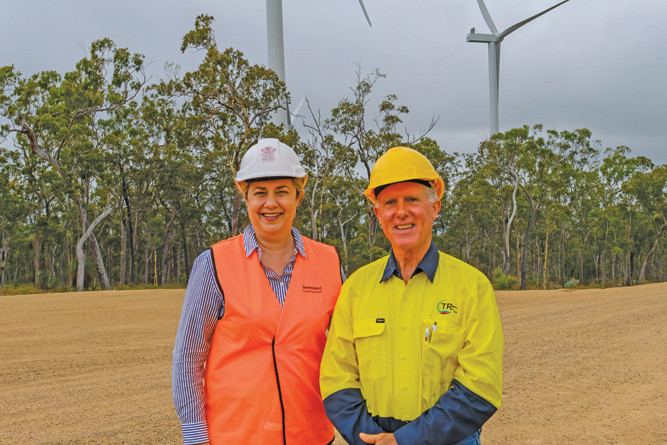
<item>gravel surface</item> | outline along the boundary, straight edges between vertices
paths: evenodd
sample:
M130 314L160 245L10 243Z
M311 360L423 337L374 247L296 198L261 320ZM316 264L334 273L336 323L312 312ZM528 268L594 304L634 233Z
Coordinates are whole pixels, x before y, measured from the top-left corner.
M180 428L172 403L170 386L171 354L185 290L148 290L0 296L0 443L75 444L179 444ZM667 283L633 287L600 290L496 292L505 334L504 399L500 409L484 427L483 444L667 444Z

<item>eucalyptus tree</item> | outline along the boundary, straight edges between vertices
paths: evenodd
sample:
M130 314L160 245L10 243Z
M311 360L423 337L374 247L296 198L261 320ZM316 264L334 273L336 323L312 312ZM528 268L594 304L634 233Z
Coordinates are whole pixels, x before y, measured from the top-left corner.
M586 247L591 235L591 213L599 201L596 191L598 187L598 158L600 141L593 141L590 130L583 128L572 131L564 130L559 132L554 130L547 131L547 144L553 152L559 156L559 162L555 165L555 169L550 181L551 199L550 205L560 208L558 217L553 220L560 233L560 282L563 287L566 279L566 259L568 255L568 248L574 248L578 255L579 267L579 281L584 283L584 258ZM574 246L566 241L572 236L577 238Z
M548 183L553 180L555 167L560 160L559 156L551 150L541 135L542 125L536 125L531 129L527 126L510 130L504 133L498 133L491 137L490 144L481 144L480 150L489 162L502 171L506 180L514 181L514 186L520 189L529 206L529 214L524 235L521 268L521 289L525 289L527 282L526 272L531 233L537 212L548 200Z
M229 209L229 231L234 234L239 232L239 215L242 199L236 191L232 180L239 168L241 159L246 150L260 138L273 113L289 100L285 86L274 72L263 66L250 64L241 52L232 48L221 51L217 45L212 27L213 16L201 15L196 18L195 27L183 37L181 51L191 49L205 51L204 58L196 70L182 75L174 72L171 80L161 83L160 92L188 100L190 109L204 129L196 146L206 153L216 169L215 173L219 180L215 183L219 209Z
M422 140L436 125L438 118L433 118L424 131L417 134L411 134L406 130L401 133L399 126L402 122L402 116L407 115L410 109L397 103L397 95L389 94L380 99L377 105L377 112L372 112L373 91L377 82L387 76L376 69L363 77L359 68L356 72L356 83L351 89L352 97L341 99L325 121L326 128L335 135L340 147L350 151L346 158L352 162L346 163L346 173L352 184L359 185L355 192L360 196L368 183L372 167L376 160L388 149L399 145L412 146ZM377 221L370 203L366 201L366 218L368 233L368 253L367 262L374 259L374 245L377 232Z
M135 101L131 101L110 111L108 119L100 120L98 127L102 144L107 155L107 161L108 170L100 175L100 180L113 194L117 203L116 211L120 219L120 243L119 282L122 286L127 283L129 270L129 281L134 282L136 278L135 261L136 250L134 245L135 241L133 221L136 174L137 169L142 168L143 146L144 142L141 136L141 124L138 105ZM128 250L130 259L128 269Z
M667 228L667 219L665 214L665 210L667 205L667 164L656 166L647 172L636 172L623 186L624 191L635 199L643 211L648 221L648 225L654 229L654 237L646 254L642 263L638 278L638 283L643 283L645 279L647 266L651 257L656 251L660 245L660 241Z
M472 260L473 246L483 240L488 234L488 229L492 226L497 214L500 214L494 201L495 190L474 167L477 163L473 155L465 155L466 168L463 174L451 189L444 203L439 219L446 220L446 229L445 233L450 243L459 247L461 251L461 258L469 264Z
M502 231L502 253L503 257L502 268L503 274L508 275L511 270L511 253L510 240L512 225L517 214L517 192L519 187L518 166L519 148L521 141L516 141L523 134L516 134L514 144L502 144L496 140L488 140L481 143L478 150L479 160L478 172L495 192L492 196L496 197L496 203L499 209L497 219Z
M82 290L85 265L84 243L88 243L92 249L92 255L102 287L108 289L110 285L99 244L93 232L96 226L113 210L114 204L110 194L98 188L99 173L106 170L106 162L98 132L98 124L108 113L132 99L139 93L146 80L143 74L143 56L130 53L127 49L119 48L108 38L92 42L88 55L77 63L75 69L61 76L53 72L46 71L25 79L11 69L3 71L3 103L6 114L12 120L7 131L16 133L30 148L32 154L46 163L63 181L66 194L71 197L79 214L81 235L77 243L77 289ZM11 92L4 86L13 75L14 81ZM99 215L91 222L88 216L92 210Z
M606 255L611 247L620 246L626 255L625 270L625 283L631 286L633 279L634 259L637 247L633 234L634 215L638 212L632 200L632 195L625 192L630 190L623 187L625 183L631 180L636 174L650 170L652 164L650 160L641 156L629 158L630 150L627 146L620 146L613 149L607 149L599 169L602 189L601 198L601 212L597 223L603 225L604 236L600 241L600 264L601 278L604 286L606 279ZM624 234L618 233L622 230ZM615 246L610 246L611 242Z
M4 288L7 283L10 261L12 254L12 242L18 235L20 230L25 223L28 210L26 201L22 195L22 188L20 184L18 153L0 147L0 288Z
M13 144L12 152L23 154L20 158L14 159L24 180L20 182L25 192L31 196L26 203L28 212L26 219L32 228L33 284L40 286L40 278L43 267L42 255L43 247L43 230L46 226L44 216L45 202L53 200L53 195L49 191L49 182L53 179L52 172L53 168L33 155L30 145L26 139L17 136L21 131L19 120L22 110L24 114L33 115L45 105L48 99L50 89L62 79L56 72L47 71L34 75L26 79L12 66L0 67L0 100L1 114L5 120L2 126L2 135L8 143ZM61 184L50 188L54 189L63 188Z
M319 222L322 218L322 209L326 202L333 200L334 205L341 208L337 218L340 222L341 217L346 221L343 226L351 221L347 216L347 212L341 202L349 200L330 191L336 188L341 191L337 184L342 182L351 187L351 178L345 177L345 173L351 171L355 165L355 157L351 148L341 143L323 120L320 111L315 112L307 98L306 100L309 117L302 120L307 132L305 140L298 145L303 164L308 173L308 180L306 184L306 193L304 201L310 215L310 228L311 238L321 240L321 231L317 229L320 225ZM351 201L362 202L362 198L356 196ZM343 237L343 245L346 251L346 239ZM343 230L340 235L346 236ZM359 218L356 214L354 218Z

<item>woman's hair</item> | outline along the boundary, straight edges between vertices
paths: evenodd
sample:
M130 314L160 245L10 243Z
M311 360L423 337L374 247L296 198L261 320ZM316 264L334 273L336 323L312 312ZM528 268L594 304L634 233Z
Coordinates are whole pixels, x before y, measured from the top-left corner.
M281 179L290 179L295 187L297 194L297 198L302 195L303 195L305 187L305 178L287 177L282 178L272 177L267 178L261 178L253 179L249 181L243 181L237 183L239 190L247 200L250 183L268 180Z

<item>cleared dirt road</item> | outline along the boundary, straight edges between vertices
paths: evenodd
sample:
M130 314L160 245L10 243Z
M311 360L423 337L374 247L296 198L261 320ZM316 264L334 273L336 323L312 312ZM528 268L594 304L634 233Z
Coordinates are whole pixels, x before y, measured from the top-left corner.
M180 428L171 401L170 378L172 351L184 290L152 290L6 296L0 296L0 443L177 444L180 440ZM502 292L496 293L506 338L504 400L499 412L485 425L482 437L485 444L667 444L667 283L634 287L601 290Z

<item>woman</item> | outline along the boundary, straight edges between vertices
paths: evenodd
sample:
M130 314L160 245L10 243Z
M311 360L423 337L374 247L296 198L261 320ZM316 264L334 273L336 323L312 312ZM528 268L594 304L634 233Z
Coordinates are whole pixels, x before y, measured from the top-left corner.
M333 441L333 429L325 414L319 390L319 366L326 338L325 334L341 285L340 262L335 249L302 236L292 225L298 206L302 199L307 175L293 150L276 139L263 139L249 149L243 158L235 181L245 200L250 222L241 235L217 243L198 257L194 263L186 294L177 335L173 361L173 393L175 406L182 424L184 444L241 444L327 444Z

